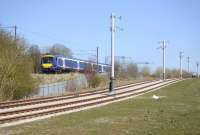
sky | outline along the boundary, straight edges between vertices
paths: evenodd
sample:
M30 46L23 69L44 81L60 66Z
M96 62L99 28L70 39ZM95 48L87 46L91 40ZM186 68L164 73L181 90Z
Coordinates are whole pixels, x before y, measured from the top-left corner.
M168 43L166 50L166 68L179 68L179 52L184 51L183 68L187 70L187 64L186 57L191 56L191 70L196 71L195 63L200 60L200 36L200 0L117 0L47 0L0 0L0 24L3 26L10 26L17 25L17 35L24 38L30 44L37 44L43 51L47 48L56 43L63 44L72 50L75 57L86 59L88 57L95 54L95 50L98 45L99 49L99 58L101 62L104 62L106 56L110 56L111 43L110 22L110 16L113 12L117 17L122 16L121 20L117 19L116 22L117 29L115 34L115 55L120 56L131 57L134 62L141 62L148 61L152 70L158 67L162 66L162 50L156 49L159 45L159 41L167 39ZM123 28L123 31L122 31L118 28Z

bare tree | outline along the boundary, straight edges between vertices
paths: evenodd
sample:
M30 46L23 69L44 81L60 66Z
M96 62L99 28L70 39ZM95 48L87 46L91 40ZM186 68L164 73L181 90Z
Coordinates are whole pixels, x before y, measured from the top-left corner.
M150 68L147 66L145 66L141 68L141 74L145 77L150 76Z
M29 48L28 52L33 62L33 67L34 73L38 73L40 70L40 64L41 62L40 61L41 57L40 50L38 46L39 45L33 45Z
M64 45L62 44L57 43L55 44L51 47L49 49L49 53L55 55L64 55L66 57L72 58L72 51Z
M138 69L137 64L129 63L127 66L127 75L131 77L136 78L138 74Z
M162 68L160 67L158 67L153 74L153 76L157 78L161 78L162 74Z

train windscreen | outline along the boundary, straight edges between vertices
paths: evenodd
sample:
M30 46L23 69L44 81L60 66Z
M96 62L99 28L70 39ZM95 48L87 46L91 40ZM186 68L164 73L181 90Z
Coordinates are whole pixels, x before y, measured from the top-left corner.
M53 63L53 57L43 57L42 59L42 63L45 63L43 64L48 63Z

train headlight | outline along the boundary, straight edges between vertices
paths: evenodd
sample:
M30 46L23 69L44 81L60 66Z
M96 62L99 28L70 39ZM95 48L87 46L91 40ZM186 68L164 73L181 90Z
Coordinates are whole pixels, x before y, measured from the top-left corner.
M42 68L51 68L52 66L53 65L49 63L47 64L42 64Z

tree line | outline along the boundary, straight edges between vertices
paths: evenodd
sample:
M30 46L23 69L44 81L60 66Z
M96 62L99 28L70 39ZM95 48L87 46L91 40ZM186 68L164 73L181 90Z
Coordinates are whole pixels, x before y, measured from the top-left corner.
M135 63L130 62L125 64L123 63L118 62L120 61L115 61L115 78L120 79L131 79L142 78L140 77L145 78L146 76L146 78L150 77L151 78L161 79L163 74L163 71L161 67L156 68L156 70L152 72L149 66L146 65L139 68L137 64ZM166 71L166 78L179 78L180 76L180 70L178 69L171 69L167 68ZM193 77L192 76L192 74L187 72L188 71L183 70L183 78Z
M0 101L18 99L23 98L29 96L34 93L37 92L38 82L32 78L31 74L34 73L38 73L40 72L40 68L41 52L38 45L29 45L23 38L19 37L16 38L9 33L2 29L0 29ZM53 45L47 49L47 53L54 54L54 55L61 54L67 57L72 57L72 51L68 48L61 44L55 44Z
M33 67L34 71L32 72L36 73L38 73L42 70L40 70L41 58L42 53L41 52L38 45L31 45L29 48L28 53L33 62ZM48 50L44 53L48 54L57 55L62 55L69 58L72 58L72 53L71 49L70 49L64 45L63 44L55 43L57 44L54 44L50 47L46 49Z

